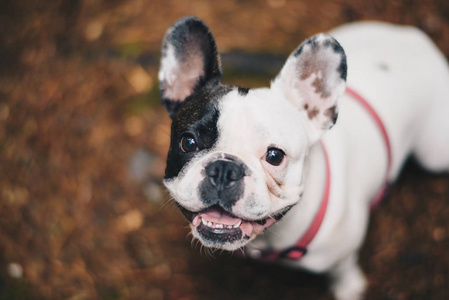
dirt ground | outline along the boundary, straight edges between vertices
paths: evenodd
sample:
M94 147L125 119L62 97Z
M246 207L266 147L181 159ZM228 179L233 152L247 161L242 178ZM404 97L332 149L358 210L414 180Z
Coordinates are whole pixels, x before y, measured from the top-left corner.
M249 87L266 85L275 73L270 65L271 58L285 57L306 37L344 23L360 20L379 20L417 26L429 34L445 55L449 57L449 5L447 1L381 0L302 1L282 0L252 1L227 1L81 0L68 1L6 0L0 2L0 299L153 299L157 300L232 299L330 299L325 277L239 259L228 254L211 254L191 244L186 221L170 201L161 185L169 139L169 119L159 102L157 75L160 45L166 30L174 21L185 15L197 15L208 23L224 56L225 81ZM392 191L389 199L374 212L360 261L370 282L367 299L449 299L449 175L430 175L409 161ZM246 71L241 58L249 54L259 57L253 65L266 68Z

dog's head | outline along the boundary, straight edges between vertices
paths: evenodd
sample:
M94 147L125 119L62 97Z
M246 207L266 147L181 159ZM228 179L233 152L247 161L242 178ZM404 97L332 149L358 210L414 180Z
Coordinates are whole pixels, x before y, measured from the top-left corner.
M233 250L240 248L277 221L294 205L300 200L303 190L303 175L305 158L309 149L336 121L338 112L338 99L345 89L346 71L346 58L343 50L336 40L327 35L321 34L312 37L299 46L290 56L279 74L271 84L271 88L247 89L220 83L222 77L220 57L214 39L207 26L200 20L194 17L186 17L176 22L168 31L164 39L159 77L162 100L172 119L171 138L164 183L174 200L191 224L192 232L205 246Z

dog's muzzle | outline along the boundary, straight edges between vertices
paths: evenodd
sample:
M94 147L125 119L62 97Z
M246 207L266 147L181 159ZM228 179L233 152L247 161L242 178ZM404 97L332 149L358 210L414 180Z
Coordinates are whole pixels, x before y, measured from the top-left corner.
M214 247L230 250L234 250L243 246L250 240L280 219L292 207L290 206L285 208L281 211L266 218L258 220L248 220L233 214L233 208L236 203L244 198L246 176L250 176L251 172L245 164L235 157L228 155L211 161L204 167L203 172L204 177L198 188L201 201L204 203L206 208L197 212L190 211L178 204L181 210L186 217L192 224L192 231L195 237L199 238L205 246Z

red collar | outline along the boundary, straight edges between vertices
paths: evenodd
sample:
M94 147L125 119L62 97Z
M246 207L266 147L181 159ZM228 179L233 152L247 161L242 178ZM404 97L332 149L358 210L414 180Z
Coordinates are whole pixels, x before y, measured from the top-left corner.
M380 202L385 198L388 193L390 186L391 186L389 177L390 175L392 164L392 152L391 143L387 131L381 118L370 104L359 94L351 88L347 87L346 92L361 104L369 113L375 122L379 129L382 135L385 145L387 152L387 165L385 177L386 178L386 182L377 195L371 202L371 209L377 207Z
M319 230L323 221L328 206L331 180L330 166L327 152L323 143L321 143L325 160L326 172L326 176L325 187L323 197L318 211L309 227L305 233L294 245L282 250L266 249L261 251L258 258L264 261L274 261L285 258L297 260L304 256L307 252L307 248L314 238ZM389 185L388 180L392 162L392 157L391 144L385 127L380 117L370 104L359 94L347 86L346 91L349 95L360 103L369 113L379 128L383 137L387 151L387 169L386 174L387 182L375 198L373 199L371 207L376 207L386 195Z

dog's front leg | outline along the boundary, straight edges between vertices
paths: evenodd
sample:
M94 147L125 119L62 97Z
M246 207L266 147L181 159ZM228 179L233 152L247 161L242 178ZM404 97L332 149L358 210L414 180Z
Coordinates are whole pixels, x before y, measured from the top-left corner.
M330 272L331 285L331 289L334 296L337 300L358 300L363 299L364 293L366 289L367 283L364 275L362 271L357 262L358 258L357 253L355 252L345 258L339 261L333 268Z

